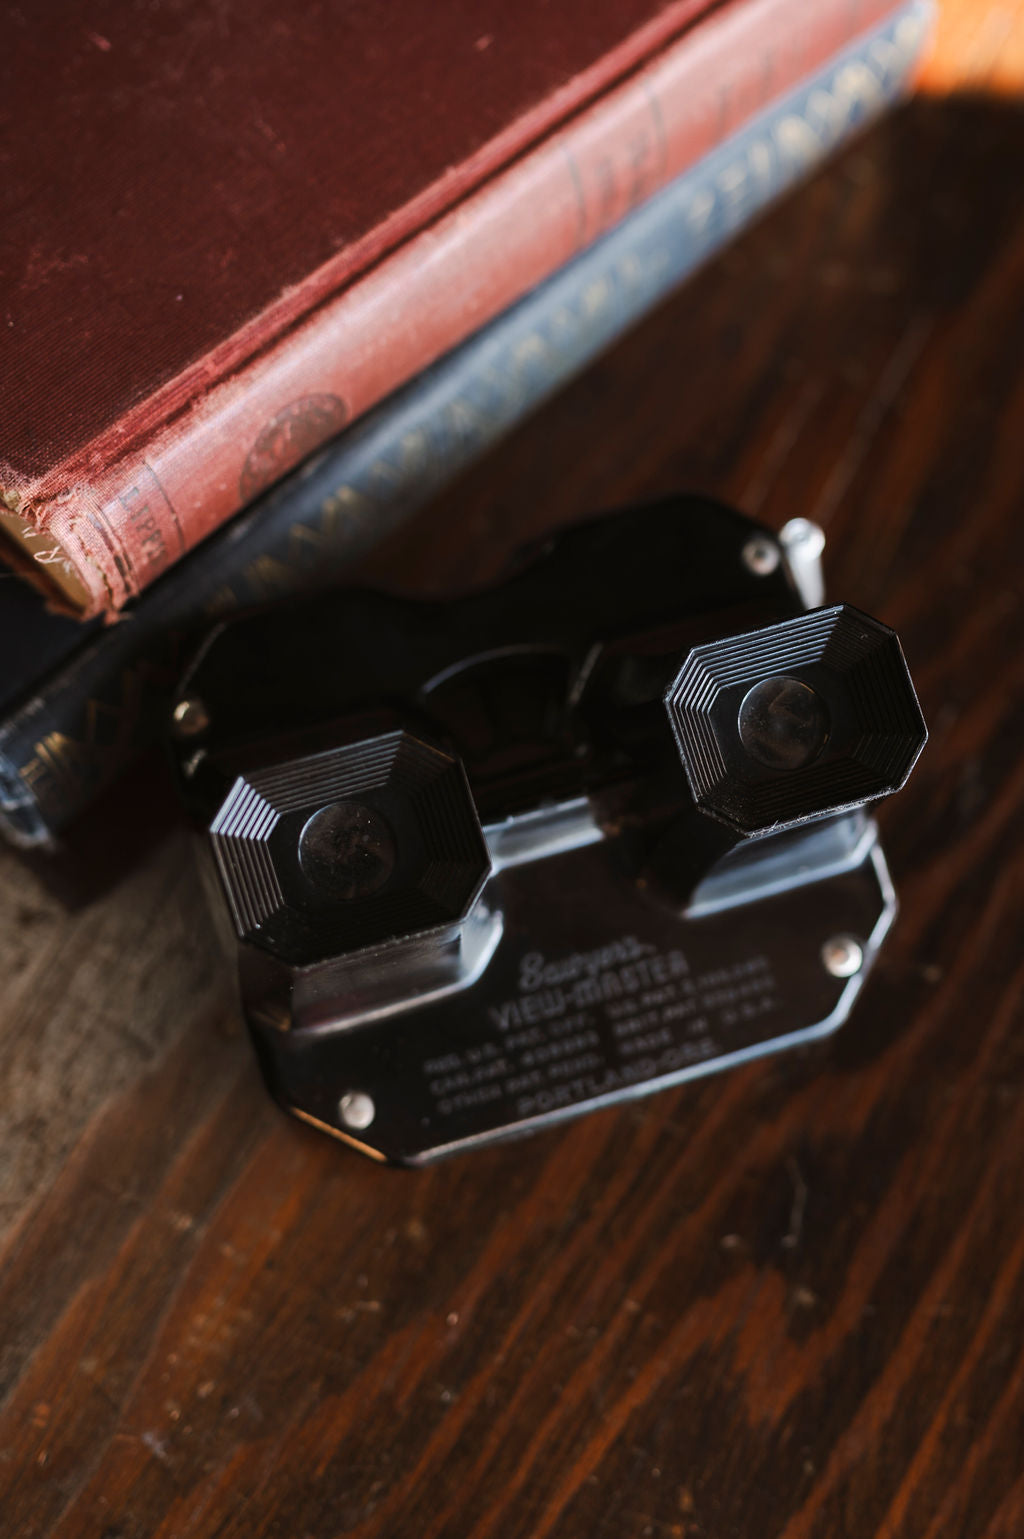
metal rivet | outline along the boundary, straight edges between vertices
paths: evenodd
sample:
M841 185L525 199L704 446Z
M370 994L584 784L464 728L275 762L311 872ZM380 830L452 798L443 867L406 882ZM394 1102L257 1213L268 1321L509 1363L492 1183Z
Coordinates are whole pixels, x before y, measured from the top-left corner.
M824 943L821 952L822 961L827 971L836 978L850 978L861 970L864 960L863 946L853 937L848 935L839 935L833 937Z
M374 1101L367 1093L360 1091L348 1092L340 1098L338 1108L339 1118L344 1125L355 1130L361 1130L370 1126L374 1120L376 1112Z
M203 702L197 697L185 697L175 705L172 715L174 730L179 737L188 738L197 736L206 730L210 724L209 714Z
M756 536L747 542L742 551L741 556L744 565L757 576L768 576L779 567L780 555L778 547L773 541L761 536Z

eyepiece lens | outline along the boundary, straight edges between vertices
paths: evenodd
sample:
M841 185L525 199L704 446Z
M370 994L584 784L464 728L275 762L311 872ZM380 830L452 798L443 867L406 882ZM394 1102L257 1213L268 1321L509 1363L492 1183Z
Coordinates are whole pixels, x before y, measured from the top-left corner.
M390 825L381 813L359 802L343 801L322 808L309 819L302 831L299 842L300 865L307 879L326 896L347 901L368 897L379 890L393 873L397 857L396 841Z
M750 757L768 768L783 771L797 770L813 762L827 743L831 723L827 705L814 689L801 681L787 676L774 676L761 681L750 689L740 705L737 722L740 741Z

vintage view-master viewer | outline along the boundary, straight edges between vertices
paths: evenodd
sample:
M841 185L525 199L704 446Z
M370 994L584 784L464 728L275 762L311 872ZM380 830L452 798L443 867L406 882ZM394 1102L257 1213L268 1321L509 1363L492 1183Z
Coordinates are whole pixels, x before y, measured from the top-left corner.
M778 535L707 499L676 498L580 524L524 556L514 576L488 591L441 604L356 589L226 621L213 631L181 684L172 726L184 798L207 830L218 905L233 934L245 1013L271 1090L296 1115L376 1157L409 1165L824 1035L845 1021L895 913L895 898L868 804L902 787L927 737L897 635L849 605L821 607L820 530L796 519Z

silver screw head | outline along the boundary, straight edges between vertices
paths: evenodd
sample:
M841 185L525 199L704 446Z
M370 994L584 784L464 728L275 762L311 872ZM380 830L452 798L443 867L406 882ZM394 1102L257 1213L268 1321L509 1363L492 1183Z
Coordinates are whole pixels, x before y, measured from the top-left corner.
M845 979L854 976L862 969L864 961L863 946L851 935L839 935L831 938L822 945L821 955L823 964L832 977Z
M742 561L749 571L758 576L768 576L778 568L780 561L780 553L777 545L767 537L755 536L744 545L741 555Z
M183 766L183 772L186 778L191 778L195 775L207 756L207 752L204 748L200 747L193 752L185 762Z
M374 1120L376 1113L374 1101L367 1093L360 1091L347 1092L341 1097L338 1107L339 1118L343 1125L353 1130L363 1130L370 1126Z
M173 728L178 737L187 739L197 736L206 731L210 724L209 714L203 702L197 697L186 697L176 703L172 714Z

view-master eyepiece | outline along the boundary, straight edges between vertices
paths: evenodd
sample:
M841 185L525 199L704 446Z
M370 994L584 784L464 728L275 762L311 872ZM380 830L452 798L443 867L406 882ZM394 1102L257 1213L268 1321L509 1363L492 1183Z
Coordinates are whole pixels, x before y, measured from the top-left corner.
M240 936L295 964L306 964L458 921L468 912L490 870L489 856L462 766L457 759L411 733L398 730L239 775L210 827L211 841L221 878Z
M805 614L759 630L693 648L666 696L666 706L696 807L744 835L778 831L888 795L903 786L926 740L926 730L898 639L892 630L849 606L841 605Z

